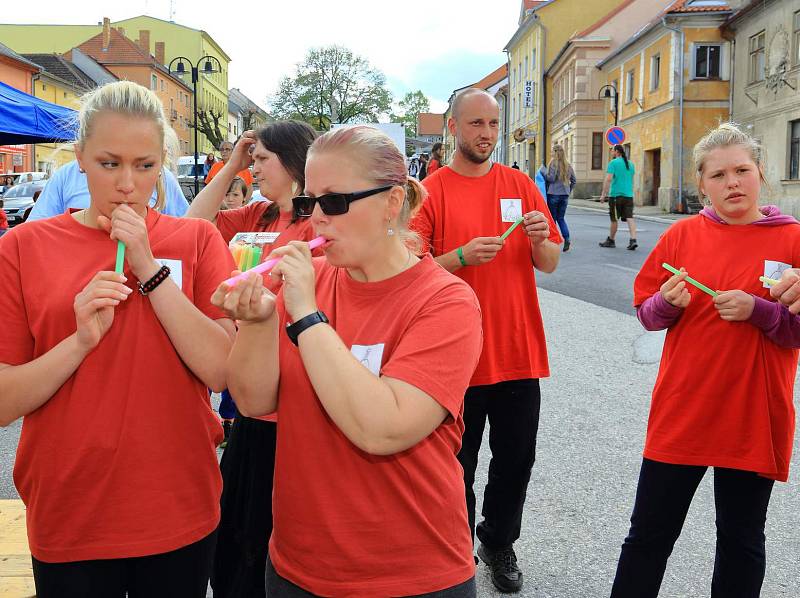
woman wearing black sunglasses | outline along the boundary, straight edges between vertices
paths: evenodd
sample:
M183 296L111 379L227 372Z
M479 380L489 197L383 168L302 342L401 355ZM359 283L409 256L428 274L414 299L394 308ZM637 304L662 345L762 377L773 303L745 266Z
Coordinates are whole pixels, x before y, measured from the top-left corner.
M295 215L291 199L305 187L305 165L307 152L316 135L307 123L283 120L243 134L227 163L195 199L186 215L210 220L215 223L227 243L239 232L267 232L280 233L271 246L280 247L294 240L307 241L313 238L313 228L309 220ZM272 530L271 502L277 428L275 414L262 418L236 416L221 462L223 489L221 501L221 518L211 582L216 598L258 598L264 596L264 579L268 540ZM241 208L218 211L233 178L241 171L249 167L251 163L260 191L270 201L255 201ZM281 283L279 278L269 283L269 289L276 292ZM235 393L231 393L236 403L240 402Z
M231 289L222 284L211 300L242 323L229 363L228 381L244 413L261 414L278 410L280 421L273 501L275 519L266 574L269 598L295 596L408 596L475 597L474 567L461 470L455 458L461 443L463 395L480 353L481 335L479 307L471 288L438 266L428 254L420 260L412 250L415 238L405 227L425 195L419 183L407 176L403 156L390 139L377 130L362 126L328 132L312 144L306 167L306 195L294 201L299 214L309 215L317 233L327 238L326 259L312 259L307 244L295 242L272 253L282 259L271 274L285 281L276 299L255 275Z

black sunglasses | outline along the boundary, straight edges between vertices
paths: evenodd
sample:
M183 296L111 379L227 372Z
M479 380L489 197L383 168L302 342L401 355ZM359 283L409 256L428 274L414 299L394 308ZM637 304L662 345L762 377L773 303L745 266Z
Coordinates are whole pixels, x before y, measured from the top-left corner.
M318 202L324 214L331 216L344 214L348 212L350 203L391 189L394 185L390 185L353 193L330 193L322 195L318 197L311 197L302 195L293 198L293 204L294 212L297 217L310 217L317 202Z

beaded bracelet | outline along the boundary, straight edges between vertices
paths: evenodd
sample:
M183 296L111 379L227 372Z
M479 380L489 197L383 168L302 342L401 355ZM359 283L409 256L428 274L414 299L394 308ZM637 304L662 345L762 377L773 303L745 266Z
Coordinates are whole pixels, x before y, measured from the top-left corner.
M165 280L170 277L170 268L164 265L159 270L154 276L144 283L138 281L138 289L141 295L145 296L154 290Z

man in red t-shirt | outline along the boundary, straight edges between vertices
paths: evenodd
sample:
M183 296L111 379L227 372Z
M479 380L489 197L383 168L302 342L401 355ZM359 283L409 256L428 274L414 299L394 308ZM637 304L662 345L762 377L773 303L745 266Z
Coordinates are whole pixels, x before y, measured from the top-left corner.
M540 407L539 378L549 375L544 333L537 299L534 269L552 273L558 264L561 238L542 197L532 180L525 174L489 160L498 139L499 107L493 97L481 89L468 89L456 97L447 126L458 142L452 162L431 174L423 181L429 195L413 225L440 265L469 283L478 297L482 310L484 340L481 358L465 396L463 445L457 457L463 467L470 524L480 541L478 556L491 567L493 584L503 592L519 591L523 580L512 545L520 536L522 510L534 459ZM472 488L483 432L488 417L490 425L491 461L482 512L484 519L475 529L475 496ZM501 235L520 220L522 225L502 240Z
M234 144L228 141L223 141L219 148L221 160L214 162L205 178L205 184L209 184L220 171L230 158L234 147ZM248 167L237 173L238 177L243 179L248 186L248 190L252 191L253 181L253 177Z

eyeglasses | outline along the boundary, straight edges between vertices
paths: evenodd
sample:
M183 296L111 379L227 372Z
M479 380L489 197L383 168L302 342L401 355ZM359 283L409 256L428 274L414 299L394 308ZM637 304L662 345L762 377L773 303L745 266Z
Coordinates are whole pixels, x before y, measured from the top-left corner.
M323 213L329 216L346 214L349 210L349 205L353 202L391 189L394 185L390 185L353 193L330 193L322 195L318 197L300 196L293 198L293 204L294 212L297 217L310 217L316 204L319 203Z

